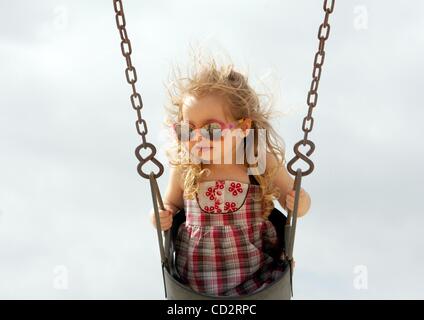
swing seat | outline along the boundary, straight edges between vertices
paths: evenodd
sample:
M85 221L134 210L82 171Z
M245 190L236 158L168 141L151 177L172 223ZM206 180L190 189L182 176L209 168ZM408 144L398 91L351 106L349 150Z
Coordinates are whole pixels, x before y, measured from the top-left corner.
M281 277L280 277L273 282L258 290L250 294L235 296L215 296L196 292L187 285L181 282L175 266L175 246L174 246L178 231L180 225L185 222L186 216L183 208L174 215L171 229L165 232L165 253L169 266L169 270L163 263L162 268L166 286L166 298L169 300L290 300L292 295L291 292L291 279L289 263L287 260L281 260L277 262L285 264L285 270ZM275 257L280 257L285 247L285 232L286 216L275 207L270 214L269 219L273 224L277 232L278 240L277 252Z

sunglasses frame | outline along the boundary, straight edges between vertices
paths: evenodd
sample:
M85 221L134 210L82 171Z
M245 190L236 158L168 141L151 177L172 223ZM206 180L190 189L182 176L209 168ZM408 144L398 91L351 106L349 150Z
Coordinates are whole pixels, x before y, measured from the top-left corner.
M178 141L182 142L186 142L192 140L194 137L194 133L198 130L200 130L200 133L202 137L210 141L217 141L221 139L223 135L222 135L215 139L211 138L211 136L208 131L208 130L204 128L206 127L212 123L216 123L220 125L220 128L221 132L226 129L232 129L236 128L239 124L244 122L247 118L242 118L240 119L232 122L228 122L226 123L216 119L213 119L209 121L202 126L200 127L196 127L189 124L189 130L188 140L181 140L178 135L176 127L179 123L173 123L172 126L175 135ZM191 128L192 130L191 132L190 130Z

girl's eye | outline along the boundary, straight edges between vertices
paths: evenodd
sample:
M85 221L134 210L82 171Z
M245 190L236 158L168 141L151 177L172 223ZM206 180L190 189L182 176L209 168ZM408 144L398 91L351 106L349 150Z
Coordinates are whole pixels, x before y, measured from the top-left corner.
M175 125L175 129L177 136L177 138L181 141L188 141L190 137L192 134L193 129L189 124L185 123L179 123Z
M208 129L211 130L221 130L221 125L218 123L209 123L208 125Z

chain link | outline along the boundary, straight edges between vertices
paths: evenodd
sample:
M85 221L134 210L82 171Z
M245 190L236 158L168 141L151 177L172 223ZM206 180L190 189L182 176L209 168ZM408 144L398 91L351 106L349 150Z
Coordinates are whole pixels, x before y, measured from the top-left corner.
M313 152L315 148L314 142L308 139L308 134L312 131L314 120L312 116L313 108L316 107L318 100L318 89L325 57L325 41L329 38L330 32L329 16L333 12L335 4L335 0L324 0L323 8L325 15L323 23L319 26L318 33L319 46L314 58L311 85L307 95L307 105L309 106L307 114L303 119L302 128L304 135L303 139L296 143L294 147L295 156L288 162L287 167L288 171L295 176L297 171L293 169L293 166L296 161L300 159L304 160L309 166L308 170L302 171L300 168L302 176L310 174L314 168L314 164L312 160L308 158ZM309 145L309 149L306 153L306 157L298 148L302 145L304 146Z
M146 136L148 132L147 123L142 117L141 110L143 107L142 97L137 91L135 85L137 81L137 73L135 68L132 64L131 58L132 50L131 41L129 40L126 28L126 23L122 1L120 0L113 0L116 24L118 29L121 40L121 52L125 59L127 66L125 70L126 81L131 85L132 91L130 98L132 107L137 112L137 119L135 123L137 132L141 136L142 143L136 148L135 152L136 156L139 161L137 168L139 174L146 179L150 179L150 172L145 172L143 169L144 164L151 161L158 167L159 171L153 174L156 179L164 173L164 168L160 161L155 158L156 148L153 144L147 142ZM149 150L149 154L146 156L141 155L142 150Z

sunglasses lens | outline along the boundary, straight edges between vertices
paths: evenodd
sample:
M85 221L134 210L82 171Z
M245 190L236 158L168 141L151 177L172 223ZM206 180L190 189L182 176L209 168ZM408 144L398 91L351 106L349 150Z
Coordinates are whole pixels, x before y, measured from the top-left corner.
M181 141L185 142L189 140L191 135L192 135L193 130L189 125L177 123L176 125L175 123L174 129L178 140Z
M222 135L222 129L220 124L218 123L210 123L203 127L201 131L203 136L208 139L211 140L217 140L221 139Z
M200 132L203 137L209 140L220 140L223 134L223 132L221 124L216 122L211 122L213 123L209 123L200 129ZM195 137L195 130L187 124L181 123L174 124L174 129L177 139L180 141L186 142Z

